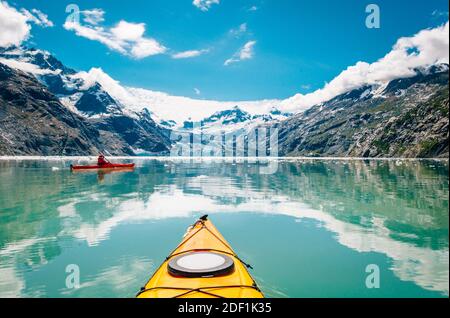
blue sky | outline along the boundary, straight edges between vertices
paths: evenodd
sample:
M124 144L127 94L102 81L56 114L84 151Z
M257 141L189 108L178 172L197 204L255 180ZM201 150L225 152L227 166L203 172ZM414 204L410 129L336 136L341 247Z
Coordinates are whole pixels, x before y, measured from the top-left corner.
M268 98L284 99L298 93L307 93L322 87L349 66L359 61L374 62L390 51L397 39L403 36L411 36L423 29L439 26L448 20L448 2L444 0L412 1L400 0L371 1L351 0L340 1L322 0L307 1L291 0L221 0L204 11L193 4L193 0L132 0L126 1L98 0L58 1L23 0L7 2L17 8L38 9L45 13L54 24L52 28L33 27L29 44L52 52L67 65L78 70L88 70L93 67L99 67L125 85L146 88L183 96L217 100L256 100ZM82 10L103 9L105 19L97 25L106 29L115 27L121 20L131 23L145 23L145 37L153 39L166 49L164 53L141 58L111 49L99 42L77 35L63 26L67 17L66 6L75 2ZM368 3L377 3L381 10L381 29L368 29L365 25L365 8ZM199 56L181 59L172 58L176 53L197 50L203 53ZM246 44L250 44L245 58L240 61L239 54ZM224 65L230 58L235 62Z

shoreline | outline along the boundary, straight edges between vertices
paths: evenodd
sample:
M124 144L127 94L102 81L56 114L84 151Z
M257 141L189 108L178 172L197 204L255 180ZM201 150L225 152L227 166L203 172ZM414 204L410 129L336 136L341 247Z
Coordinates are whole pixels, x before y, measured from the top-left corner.
M186 160L201 161L203 160L208 161L259 161L265 162L270 161L303 161L308 160L315 161L437 161L448 162L450 158L412 158L392 157L374 158L352 157L181 157L159 156L108 156L109 159L122 160L145 161L149 160L164 161L188 161ZM96 160L98 156L0 156L0 161L70 161L68 160L77 161L87 161Z

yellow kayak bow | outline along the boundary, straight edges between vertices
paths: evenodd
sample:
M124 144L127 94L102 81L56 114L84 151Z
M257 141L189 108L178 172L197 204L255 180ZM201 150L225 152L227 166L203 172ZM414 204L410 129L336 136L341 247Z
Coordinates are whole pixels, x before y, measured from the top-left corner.
M241 260L208 218L204 216L189 228L182 242L165 261L141 290L137 296L139 298L263 298L264 296L247 270L248 265Z

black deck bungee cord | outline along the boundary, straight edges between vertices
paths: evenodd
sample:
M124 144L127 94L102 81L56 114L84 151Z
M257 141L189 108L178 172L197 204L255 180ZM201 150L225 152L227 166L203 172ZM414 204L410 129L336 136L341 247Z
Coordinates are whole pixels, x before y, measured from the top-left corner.
M218 289L224 289L241 288L254 289L258 291L258 292L262 292L261 291L256 285L249 286L251 285L231 285L227 286L216 286L206 287L194 288L172 287L156 287L147 289L143 289L136 295L138 296L142 295L144 293L152 291L161 289L164 290L172 290L187 291L183 293L172 297L173 298L179 298L184 296L190 293L197 292L207 294L214 297L221 298L226 298L224 297L207 291L205 290Z

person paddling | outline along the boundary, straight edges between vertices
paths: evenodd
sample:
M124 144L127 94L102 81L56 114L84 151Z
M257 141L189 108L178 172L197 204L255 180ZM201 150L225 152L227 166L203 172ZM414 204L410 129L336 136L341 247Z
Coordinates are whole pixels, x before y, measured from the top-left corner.
M108 160L107 160L103 154L99 154L97 161L97 165L85 165L77 166L71 165L70 167L72 171L94 170L99 170L106 169L104 170L117 169L133 169L134 171L135 164L133 163L112 163Z
M110 164L111 164L105 157L104 155L100 155L98 158L98 166L102 167L103 166Z

